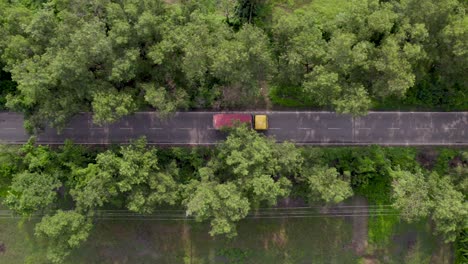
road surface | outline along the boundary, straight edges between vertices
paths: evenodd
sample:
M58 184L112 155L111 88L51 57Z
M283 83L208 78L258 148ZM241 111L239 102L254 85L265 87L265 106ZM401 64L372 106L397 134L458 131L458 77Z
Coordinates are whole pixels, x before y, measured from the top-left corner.
M353 117L349 115L338 115L332 112L268 112L270 130L261 133L269 136L273 136L279 141L292 141L298 144L323 145L367 145L371 144L386 145L468 145L468 112L371 112L365 117ZM104 126L93 125L91 113L82 113L73 118L59 135L55 129L47 128L37 136L37 143L44 144L62 144L65 139L70 139L79 144L100 144L127 143L136 138L145 136L150 144L163 145L209 145L214 144L225 139L226 135L219 131L214 130L212 124L212 116L217 112L178 112L166 119L160 119L155 112L139 112L129 116L125 117L116 123ZM11 144L20 144L26 142L29 136L23 128L23 116L17 113L5 112L0 112L0 142Z

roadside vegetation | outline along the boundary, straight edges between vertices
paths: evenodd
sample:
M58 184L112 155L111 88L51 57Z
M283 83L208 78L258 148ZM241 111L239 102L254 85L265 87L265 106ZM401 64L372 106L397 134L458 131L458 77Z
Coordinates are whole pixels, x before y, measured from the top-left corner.
M250 107L263 108L273 106L303 107L335 110L341 113L364 114L370 109L393 109L468 110L467 65L467 30L466 1L448 0L379 1L375 0L292 1L272 0L172 1L171 5L163 1L84 1L76 0L54 1L14 1L0 0L0 65L3 69L0 75L0 107L25 113L27 129L34 130L47 124L61 128L78 111L93 111L96 124L112 122L137 110L152 108L164 115L180 109L240 109Z
M457 245L463 244L468 215L467 190L468 157L465 150L439 149L435 152L433 167L425 167L427 157L421 156L424 152L414 148L386 148L375 146L368 147L328 148L297 147L290 143L279 143L241 125L231 131L226 141L213 148L171 148L159 149L146 145L145 139L140 139L127 146L116 146L109 149L95 149L74 145L70 142L56 149L34 145L34 139L21 147L4 146L1 152L0 174L2 202L17 214L26 218L35 217L42 218L34 228L37 239L47 244L47 256L50 261L60 263L75 249L85 242L92 231L94 220L102 210L113 209L126 210L144 215L153 214L165 209L182 209L187 217L198 222L208 222L210 226L209 235L216 236L236 237L238 222L262 209L274 206L283 198L299 199L312 205L330 205L340 203L356 194L366 197L372 205L393 208L404 221L413 222L430 219L434 233L447 242L457 241ZM399 216L370 218L369 239L376 245L387 243Z
M468 111L468 35L467 2L459 0L410 0L404 1L352 0L223 0L219 1L105 0L52 0L18 1L0 0L0 109L25 113L25 128L33 132L48 125L61 129L77 112L90 111L96 124L111 123L138 110L153 109L164 117L178 110L197 109L265 109L284 107L331 110L361 116L371 109ZM280 143L241 126L232 130L226 141L212 148L157 148L147 145L143 137L128 145L105 148L77 146L70 142L56 148L36 145L33 138L23 146L0 146L0 201L25 221L32 219L34 237L29 238L46 246L47 262L62 263L87 242L104 210L122 210L143 215L151 215L163 210L180 210L186 219L209 224L209 236L236 239L239 223L267 208L275 207L279 201L293 199L308 204L328 207L362 196L375 210L393 212L398 214L369 216L368 223L369 254L386 250L401 219L422 228L430 228L439 240L455 245L456 263L467 263L468 203L468 153L466 149L435 148L429 149L369 146L333 148L298 147L291 143ZM242 261L251 253L247 249L217 248L218 254ZM428 262L416 251L404 261L410 263ZM288 261L295 261L293 252Z

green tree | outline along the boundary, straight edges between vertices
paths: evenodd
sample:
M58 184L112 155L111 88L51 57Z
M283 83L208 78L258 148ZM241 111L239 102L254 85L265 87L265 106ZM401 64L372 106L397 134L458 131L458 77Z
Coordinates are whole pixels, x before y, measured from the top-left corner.
M468 151L462 151L460 154L462 163L457 165L454 169L449 172L450 176L452 176L456 187L458 191L465 194L465 199L468 199Z
M136 101L141 94L138 90L140 80L162 84L167 76L167 71L154 71L150 68L156 67L148 62L147 54L150 46L162 39L151 33L156 33L161 27L160 23L148 23L148 16L156 21L171 23L164 17L166 12L160 1L148 1L117 3L102 1L87 3L68 1L50 2L34 12L20 11L19 5L12 10L20 19L8 19L2 24L8 41L2 42L2 59L6 65L5 69L12 73L12 79L18 83L18 92L7 98L7 106L11 109L25 112L29 128L36 128L49 124L60 128L77 112L91 110L95 111L95 122L100 123L111 122L136 110ZM154 25L158 26L150 30L148 28Z
M269 45L267 37L260 29L250 26L245 26L235 34L233 39L227 39L219 43L213 55L213 61L210 67L213 73L214 78L219 79L222 85L229 89L229 93L234 94L232 90L236 92L236 97L232 98L227 97L227 91L225 91L224 102L226 105L231 99L238 104L243 101L249 100L259 95L262 82L266 81L269 77L273 63L269 49Z
M110 91L96 92L94 95L94 99L92 103L93 114L94 112L93 121L97 124L102 124L115 122L123 116L127 115L131 113L136 110L136 106L131 95L123 92L119 92L114 89L108 90Z
M328 106L332 104L339 96L341 94L342 88L338 82L339 78L338 74L334 72L328 72L323 66L319 65L306 77L307 79L303 85L304 91L309 94L313 97L315 102L319 105L324 106Z
M10 188L11 183L13 178L22 168L21 156L19 154L18 146L0 145L0 197L4 198L7 194L7 192Z
M20 150L23 157L23 163L29 171L34 172L45 172L56 173L57 165L56 160L55 153L46 146L40 146L42 145L36 146L35 143L35 137L31 137L26 144L22 146Z
M37 211L43 210L55 202L57 197L57 190L62 184L55 176L47 173L33 173L25 171L17 174L13 177L11 186L5 201L6 205L17 213L28 216Z
M129 210L141 213L152 213L158 206L163 204L174 205L180 200L179 190L180 186L174 179L174 177L178 176L178 170L174 162L169 165L167 169L165 170L150 174L145 184L141 184L133 188L131 193L127 199L127 207Z
M298 168L302 162L302 158L299 154L298 150L287 143L284 144L283 152L278 152L281 146L276 146L274 140L266 138L253 130L243 126L239 126L231 131L226 141L219 146L219 152L216 159L212 160L211 166L214 170L215 176L222 181L234 181L244 193L248 196L250 201L254 206L258 206L262 202L266 202L271 205L275 204L277 198L286 196L289 192L290 186L290 182L287 176L292 176L287 174L279 174L284 171L284 165L289 166L291 171ZM289 159L282 160L280 154L285 155L285 151L289 151Z
M15 92L16 90L16 83L11 80L11 76L9 73L2 70L1 69L4 67L0 64L0 110L4 110L6 109L5 105L6 101L6 96Z
M41 222L36 225L35 230L35 235L38 237L47 241L47 258L54 263L62 263L72 250L78 248L87 239L92 228L90 220L83 215L74 211L66 211L58 210L53 216L46 216L42 218Z
M353 195L353 192L351 187L350 180L344 176L339 174L335 168L319 167L312 167L304 169L301 176L308 188L309 195L309 199L312 201L322 200L328 203L339 203Z
M404 219L411 222L428 216L433 206L433 204L430 198L430 187L425 176L419 171L413 173L406 171L397 170L390 173L393 179L393 195L394 201L393 206L400 211Z
M466 60L467 61L466 45L468 37L466 10L467 6L463 1L451 0L412 0L410 1L400 2L396 5L403 12L405 17L413 23L421 25L428 33L422 44L425 55L423 59L418 62L416 69L416 84L414 88L409 91L407 101L411 103L428 107L436 107L446 109L466 109L466 97L468 86L466 85L468 78L465 73L467 68Z
M340 113L348 113L357 116L361 115L365 115L371 104L371 100L368 96L366 91L362 85L353 86L352 87L348 87L346 95L339 99L336 99L333 103L337 112Z
M300 95L309 98L314 104L324 107L331 107L340 113L350 113L354 115L364 115L371 106L371 99L378 100L392 96L402 98L415 83L415 68L425 55L422 44L428 36L425 26L410 20L393 3L372 0L370 1L356 1L346 9L336 12L335 18L324 14L316 4L309 5L292 13L284 14L277 18L272 29L275 55L278 59L278 75L275 79L281 89L292 87L303 87Z
M251 208L257 208L262 204L275 205L279 197L285 197L289 194L291 187L291 182L288 178L296 175L302 165L303 160L300 152L293 144L289 143L276 144L274 140L265 137L245 126L241 125L230 129L228 139L218 146L216 153L210 160L207 165L198 170L199 180L192 180L185 188L183 195L183 203L186 207L188 214L195 216L197 220L206 220L213 216L211 235L224 234L231 236L235 236L235 223L245 217ZM231 212L227 212L228 208Z
M429 177L428 181L431 188L431 194L434 205L433 212L431 218L436 224L435 230L444 236L446 242L453 242L461 231L468 226L468 202L463 198L465 198L463 194L455 189L451 180L448 176L440 176L434 172Z
M429 216L435 224L435 231L443 236L446 242L454 242L457 236L468 224L468 204L465 200L465 196L455 188L451 179L447 176L439 176L435 171L426 177L419 171L415 173L397 170L391 173L394 178L393 186L395 199L393 206L401 211L406 220L411 221L420 219Z
M85 168L76 169L73 173L70 182L73 186L70 193L76 204L78 211L85 211L85 212L94 208L102 206L118 194L117 188L113 178L113 174L116 170L114 169L106 168L102 165L90 164Z
M71 140L65 140L64 145L60 146L56 152L56 159L62 171L63 169L68 175L75 167L86 167L90 163L92 163L95 159L95 155L93 151L82 145L78 145L74 144Z
M213 236L223 234L232 237L236 235L235 223L240 220L246 217L249 211L250 207L248 199L244 197L238 187L233 183L226 183L222 184L206 179L202 179L202 181L193 181L186 186L187 197L184 202L187 212L189 216L193 215L197 221L201 221L210 220L211 226L210 234Z
M174 179L178 175L178 170L175 164L171 164L163 169L159 169L156 149L147 147L145 138L134 141L130 146L121 146L118 152L108 150L97 155L96 164L90 164L85 168L79 168L75 170L72 181L74 186L70 192L77 203L77 207L86 211L87 210L102 206L107 203L120 196L126 197L127 206L130 210L142 213L151 213L158 204L168 204L173 205L179 200L178 185Z

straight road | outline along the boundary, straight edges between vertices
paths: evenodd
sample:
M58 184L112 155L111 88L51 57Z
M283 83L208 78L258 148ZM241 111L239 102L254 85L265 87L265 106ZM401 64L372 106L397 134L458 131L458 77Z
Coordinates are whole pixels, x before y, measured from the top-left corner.
M267 112L269 119L269 131L261 132L268 136L273 136L279 141L292 141L298 144L313 145L367 145L371 144L386 145L468 145L468 112L370 112L367 116L354 118L349 115L338 115L333 112L285 112ZM100 126L93 124L91 113L82 113L75 116L59 135L55 129L47 128L37 136L37 143L44 144L62 144L65 139L70 139L79 144L100 144L127 143L136 138L145 136L150 144L163 145L209 145L214 144L225 139L226 135L219 131L214 130L212 124L212 116L217 112L178 112L166 119L160 119L155 112L138 112L110 125ZM23 116L17 113L7 112L0 112L0 142L11 144L20 144L26 142L29 136L23 128ZM266 112L247 112L264 114Z

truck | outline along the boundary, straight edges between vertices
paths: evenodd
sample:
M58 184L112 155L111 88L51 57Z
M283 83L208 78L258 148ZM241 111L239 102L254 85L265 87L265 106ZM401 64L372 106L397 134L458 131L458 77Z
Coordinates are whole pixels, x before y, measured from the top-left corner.
M217 130L227 127L231 127L237 123L243 123L247 124L250 128L254 128L256 130L268 130L268 120L267 115L261 114L228 114L223 113L221 114L217 114L213 115L213 128Z

